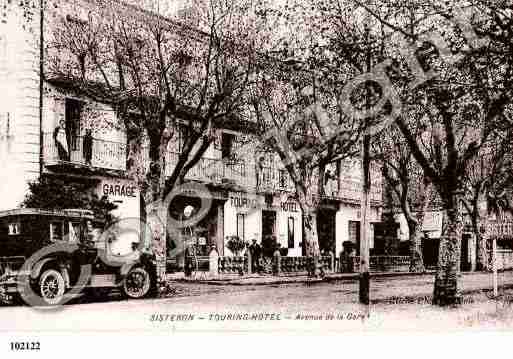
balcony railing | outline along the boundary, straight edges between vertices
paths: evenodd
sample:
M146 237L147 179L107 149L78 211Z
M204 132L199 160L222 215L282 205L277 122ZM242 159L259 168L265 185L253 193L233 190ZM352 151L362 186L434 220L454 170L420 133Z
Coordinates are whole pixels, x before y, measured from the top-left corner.
M265 192L280 191L293 191L294 187L292 182L286 171L268 167L263 167L258 172L253 164L249 164L245 161L230 161L219 159L203 158L186 174L186 179L195 180L204 182L217 184L230 183L250 189L254 189ZM170 176L174 170L179 157L178 153L169 152L166 164L166 175Z
M362 183L354 180L341 179L340 184L340 189L338 193L338 197L344 199L356 201L360 201L362 196L363 191L363 187ZM378 202L382 201L382 189L379 183L377 185L371 184L370 199L372 201Z
M84 136L77 136L72 139L67 158L61 158L54 138L53 133L46 133L43 137L43 151L44 161L47 165L52 164L72 164L112 170L126 170L126 143L94 139L93 137L90 163L86 158L83 144Z
M276 192L281 191L290 192L294 192L295 188L294 184L286 170L268 166L264 166L257 170L254 164L243 161L234 162L226 161L221 159L203 158L186 174L186 179L216 184L230 183L261 192ZM361 198L363 188L361 183L353 179L341 179L339 189L336 181L330 181L325 187L325 195L330 198L343 199L358 202ZM170 176L175 168L179 155L178 153L170 152L167 159L166 166L166 175ZM382 198L382 193L381 184L372 184L370 196L371 201L377 202L381 202ZM313 180L315 187L317 182Z

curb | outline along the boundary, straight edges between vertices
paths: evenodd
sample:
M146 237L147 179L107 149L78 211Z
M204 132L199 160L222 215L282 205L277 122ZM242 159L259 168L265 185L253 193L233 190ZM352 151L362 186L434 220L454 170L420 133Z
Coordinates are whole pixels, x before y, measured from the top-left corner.
M359 273L335 273L329 274L329 273L323 278L309 278L305 276L292 276L270 277L274 279L260 280L262 278L256 277L243 279L239 278L211 279L194 280L181 278L170 280L175 282L214 285L250 286L278 285L285 284L307 284L340 281L351 281L359 279ZM370 278L385 278L416 277L432 275L435 275L436 271L432 270L421 272L376 272L370 274ZM477 274L492 274L489 272L468 272L459 274L462 276L471 276ZM511 272L511 270L500 271L503 272ZM250 279L256 279L255 281L251 281ZM269 277L263 277L267 279Z
M328 274L323 278L311 278L300 276L274 277L277 279L272 279L265 281L251 281L248 279L221 279L199 280L192 280L183 278L172 280L173 281L183 283L192 283L212 285L252 286L272 285L289 284L299 284L301 283L306 284L327 282L340 281L351 281L359 278L359 273L352 273L350 274ZM371 273L371 278L392 277L399 277L416 276L431 275L435 273L434 271L429 271L420 273L408 272L393 272Z

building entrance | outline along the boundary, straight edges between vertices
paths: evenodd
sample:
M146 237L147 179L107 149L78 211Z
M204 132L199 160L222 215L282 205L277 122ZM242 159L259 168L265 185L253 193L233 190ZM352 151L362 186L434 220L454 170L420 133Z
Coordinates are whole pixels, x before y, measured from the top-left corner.
M336 214L336 211L329 209L320 209L317 215L317 225L319 244L319 248L321 252L335 252L335 236L336 222L335 218Z
M267 236L276 236L276 212L274 211L263 210L262 213L262 239L266 237Z

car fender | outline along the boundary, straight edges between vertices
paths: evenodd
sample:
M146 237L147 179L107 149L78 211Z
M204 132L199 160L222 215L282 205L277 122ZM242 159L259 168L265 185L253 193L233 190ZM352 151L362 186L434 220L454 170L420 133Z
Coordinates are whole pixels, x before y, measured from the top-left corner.
M45 258L39 261L32 267L31 272L31 276L30 274L31 279L37 279L41 273L41 269L42 269L44 265L52 261L54 261L58 258L52 257L47 257L49 258Z
M142 266L142 263L138 260L134 261L131 261L126 263L122 265L119 271L119 274L122 279L129 273L132 268Z

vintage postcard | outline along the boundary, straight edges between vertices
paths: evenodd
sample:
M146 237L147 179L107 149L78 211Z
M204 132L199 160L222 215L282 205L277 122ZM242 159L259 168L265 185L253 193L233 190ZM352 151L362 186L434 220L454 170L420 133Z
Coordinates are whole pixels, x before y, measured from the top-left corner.
M0 333L29 332L104 333L235 332L330 332L451 331L513 328L513 59L513 5L512 1L274 0L0 0ZM10 341L9 352L44 351L44 343L31 340Z

